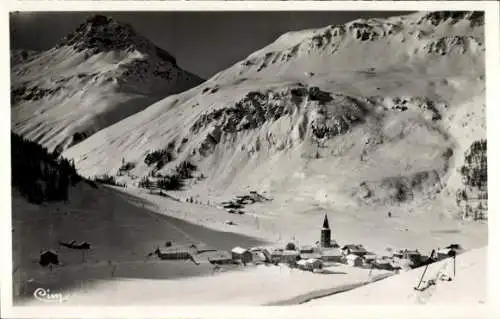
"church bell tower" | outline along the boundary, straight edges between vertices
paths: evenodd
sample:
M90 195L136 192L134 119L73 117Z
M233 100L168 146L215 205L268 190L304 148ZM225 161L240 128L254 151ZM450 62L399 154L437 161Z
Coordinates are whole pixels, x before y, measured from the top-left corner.
M320 243L321 247L322 247L326 248L331 246L331 231L330 229L327 215L325 214L324 222L323 223L323 227L321 231L321 239Z

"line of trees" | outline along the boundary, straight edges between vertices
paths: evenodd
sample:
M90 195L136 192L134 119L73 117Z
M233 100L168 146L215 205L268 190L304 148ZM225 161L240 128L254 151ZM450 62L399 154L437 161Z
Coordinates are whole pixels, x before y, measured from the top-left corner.
M57 153L50 152L45 148L35 142L26 139L14 133L11 133L11 185L19 191L21 195L27 198L29 202L39 204L45 201L53 201L68 200L69 188L83 179L77 174L74 163L59 157Z

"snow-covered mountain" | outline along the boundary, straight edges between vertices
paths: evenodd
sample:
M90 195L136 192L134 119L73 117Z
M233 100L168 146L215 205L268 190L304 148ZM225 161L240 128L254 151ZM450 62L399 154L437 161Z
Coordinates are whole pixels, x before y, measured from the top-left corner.
M88 19L53 48L42 52L19 50L12 53L11 61L12 101L12 129L25 137L38 142L52 150L57 147L61 150L75 144L96 132L130 115L142 110L151 104L171 94L178 93L202 83L200 78L180 68L177 64L175 58L165 51L157 47L142 36L136 33L130 25L121 23L105 16L95 15Z
M341 25L284 34L275 41L197 87L176 95L172 95L121 121L100 131L84 141L68 149L63 155L72 159L82 175L115 174L124 160L135 164L128 177L121 177L128 182L137 182L139 177L154 173L169 174L182 161L188 160L197 165L198 175L206 177L186 186L192 196L220 198L252 188L286 200L289 205L278 205L275 210L310 209L311 201L341 212L356 209L398 209L407 212L424 207L456 213L455 191L464 185L458 169L464 164L464 153L474 141L486 138L485 123L484 15L478 12L420 12L414 14L383 19L360 19ZM172 154L161 167L144 163L149 152L162 149Z

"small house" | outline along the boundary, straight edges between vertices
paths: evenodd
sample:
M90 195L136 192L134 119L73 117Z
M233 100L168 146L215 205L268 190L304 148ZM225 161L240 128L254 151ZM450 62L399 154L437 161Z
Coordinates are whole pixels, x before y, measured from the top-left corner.
M326 249L322 250L321 256L321 260L326 261L337 262L341 262L342 260L342 252L340 249L336 248L332 248L330 249Z
M274 249L271 254L271 258L272 262L281 262L283 253L283 250L281 249Z
M363 262L362 258L359 256L354 254L350 254L345 257L345 258L347 265L357 267L362 266Z
M302 259L306 260L312 258L319 259L321 258L321 254L316 252L311 252L313 253L300 253L299 257Z
M394 258L398 258L402 259L403 257L403 250L399 250L397 251L393 251L392 253L392 257Z
M323 264L321 260L313 258L306 260L307 263L312 270L317 269L321 269L323 266Z
M183 260L192 259L192 256L189 250L185 248L163 247L162 248L158 248L154 251L158 257L163 260Z
M417 267L421 265L423 261L423 260L422 256L418 250L405 250L403 254L403 259L407 259L407 260L411 261L412 268L413 267Z
M234 260L238 260L244 263L251 262L252 260L252 253L246 249L245 249L241 247L236 247L231 250L232 258Z
M308 267L307 261L304 259L297 261L297 268L301 269L302 270L309 270Z
M377 256L373 253L369 253L367 254L362 257L365 263L368 264L372 264L377 258Z
M464 250L464 249L461 245L457 244L452 244L450 245L444 248L446 248L451 249L455 251L456 254L459 254L463 252Z
M297 267L302 270L312 271L316 269L321 269L323 265L321 261L318 259L309 259L307 260L301 260L297 261Z
M229 252L225 251L217 251L216 253L212 254L213 255L209 257L208 260L210 263L219 265L224 264L231 264L233 261L232 256Z
M282 252L281 258L281 262L286 263L293 263L299 260L300 258L299 252L294 250L286 250Z
M268 249L261 247L253 247L248 250L255 256L258 255L258 258L261 259L266 262L270 262L272 259L272 255L269 251ZM257 254L258 253L260 254Z
M345 256L353 254L358 256L361 257L369 253L368 252L362 245L358 245L350 244L349 245L345 245L342 249L342 251Z
M440 260L452 257L456 254L454 250L449 248L444 248L437 251L437 260Z
M378 269L387 270L392 271L394 268L392 264L390 259L376 259L376 260L372 262L372 267Z
M263 263L267 262L267 258L266 257L262 251L252 251L251 254L252 254L252 258L253 262L257 264L258 263Z
M59 263L58 254L55 252L51 250L45 250L47 251L43 251L40 255L39 264L44 267L45 267L52 264L54 265L58 265Z

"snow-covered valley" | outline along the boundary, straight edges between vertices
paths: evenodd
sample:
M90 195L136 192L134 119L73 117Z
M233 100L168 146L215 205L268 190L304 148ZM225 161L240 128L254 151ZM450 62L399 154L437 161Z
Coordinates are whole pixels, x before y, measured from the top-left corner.
M484 15L477 12L422 12L385 19L361 19L344 24L286 34L205 82L177 66L174 58L118 22L94 17L52 50L13 56L12 131L59 153L72 162L83 180L70 187L67 201L32 204L13 187L12 211L15 302L26 305L43 305L32 297L35 288L45 287L69 297L62 305L223 305L303 305L386 303L444 303L459 299L463 303L485 303L485 276L471 284L472 272L484 273L488 240L486 179L482 181L486 149L484 38ZM360 244L379 256L386 256L400 249L420 250L424 254L457 242L468 251L457 256L457 277L420 294L412 290L424 268L395 272L332 263L319 272L308 272L278 264L215 267L203 256L199 262L157 259L152 252L168 240L177 245L195 245L228 251L236 246L276 248L295 242L298 246L317 244L324 215L328 214L333 238L339 245ZM44 249L58 252L60 264L52 268L40 267L38 259ZM84 252L64 248L60 243L89 241L93 248ZM258 194L267 200L235 205L246 194ZM449 259L428 266L433 276ZM336 294L363 284L367 286ZM237 208L227 209L229 202Z

